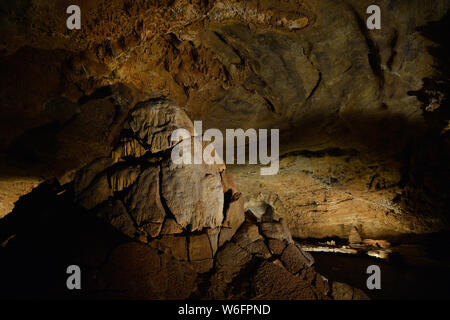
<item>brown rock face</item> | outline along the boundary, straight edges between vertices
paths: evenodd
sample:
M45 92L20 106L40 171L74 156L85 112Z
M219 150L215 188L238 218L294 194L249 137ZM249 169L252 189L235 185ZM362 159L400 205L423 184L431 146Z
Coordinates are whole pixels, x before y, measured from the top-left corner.
M363 156L341 153L334 154L331 149L331 154L314 152L287 156L281 160L279 175L254 178L253 172L260 170L247 167L232 166L227 169L235 175L236 185L243 194L245 210L262 211L270 210L274 216L284 218L294 237L301 238L316 238L337 237L349 240L352 231L356 227L361 238L397 240L410 236L427 234L445 229L445 220L437 217L437 211L427 211L431 207L427 205L425 211L418 212L406 207L414 200L406 198L406 189L401 187L402 181L401 168L375 164ZM425 206L425 199L421 202Z
M210 280L209 297L215 299L246 299L250 298L261 299L331 299L328 281L314 271L314 259L308 254L302 251L300 246L292 242L289 231L285 228L278 228L282 223L274 221L261 223L256 223L252 215L248 213L246 221L239 229L235 236L218 251L215 265ZM271 229L271 236L276 239L269 239L263 231Z
M258 268L255 280L257 299L272 299L277 300L281 299L302 300L309 300L314 299L315 295L314 291L303 283L299 278L294 276L288 271L274 262L265 262Z
M110 296L114 298L139 299L183 299L188 298L195 285L196 273L186 266L186 264L178 261L166 254L161 255L154 249L138 243L131 242L115 248L108 263L104 266L99 280L101 290L120 293L115 293Z
M300 249L294 244L290 244L283 252L281 256L281 260L289 271L294 274L300 271L306 266L310 266L315 262L307 259Z

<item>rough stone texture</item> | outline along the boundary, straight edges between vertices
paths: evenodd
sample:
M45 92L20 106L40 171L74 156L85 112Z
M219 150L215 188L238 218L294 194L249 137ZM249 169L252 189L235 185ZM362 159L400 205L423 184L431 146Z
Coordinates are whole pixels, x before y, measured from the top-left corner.
M209 229L207 229L207 233L209 238L209 240L212 252L212 256L216 256L215 255L220 244L219 243L219 237L221 229L221 227L217 227L219 228Z
M245 217L243 213L244 211L244 204L243 199L239 196L240 197L236 200L232 197L237 194L235 192L232 196L225 214L225 218L223 222L223 227L227 228L236 229L242 224L245 219Z
M143 145L147 149L153 153L163 151L175 145L179 141L171 141L171 133L177 129L183 129L188 130L193 136L193 125L186 113L169 101L159 99L139 104L132 110L130 117L130 126L136 136Z
M168 252L176 259L181 260L188 261L188 249L186 237L184 236L165 235L160 239L156 239L150 242L149 245L163 251Z
M284 249L285 249L285 245L283 242L283 241L276 239L269 239L268 242L271 253L275 255L281 255Z
M221 179L223 187L225 199L225 203L224 212L225 216L219 236L219 246L221 246L226 242L230 240L245 220L244 209L244 201L242 197L240 192L238 192L234 184L232 176L225 170L221 175Z
M287 247L283 252L281 256L281 260L286 267L287 270L294 274L299 272L300 271L306 266L310 266L310 263L303 254L301 250L295 244L291 244L287 246Z
M208 284L208 297L215 299L332 299L329 282L314 270L314 260L309 254L304 252L299 245L293 242L288 230L282 228L280 222L273 221L257 222L255 216L247 212L246 220L233 237L230 242L225 243L218 251L215 266L211 273ZM270 234L275 239L270 239L265 236L262 230L271 230ZM269 243L269 247L276 247L277 252L273 249L269 250L265 243Z
M102 205L98 208L97 215L105 220L118 230L124 234L132 238L136 235L137 231L133 221L127 212L123 204L120 200L115 200L113 201L108 201Z
M293 243L293 241L289 230L285 224L284 225L284 221L280 221L282 222L264 222L260 224L261 233L266 237L270 239L276 239L285 241L287 243Z
M250 253L233 242L227 242L217 254L216 265L216 269L210 279L210 285L208 291L208 296L213 299L221 299L230 298L230 287L233 280L245 266L245 265L251 261L252 257Z
M202 260L211 259L213 255L208 235L206 234L202 234L198 235L193 235L189 237L189 256L190 260L194 261L197 260Z
M223 228L221 232L220 239L220 243L223 243L229 240L232 236L245 220L244 211L244 203L243 199L239 196L237 200L233 199L233 195L237 195L234 193L231 197L232 199L228 202L228 206L225 213L225 218L223 222Z
M154 154L171 148L170 136L173 131L181 127L189 128L193 123L182 110L167 100L156 99L142 104L137 104L132 110L127 122L133 130L133 137L121 138L119 143L120 153L116 147L108 157L98 159L81 169L76 175L73 186L77 203L89 210L105 203L110 199L117 198L124 204L124 210L114 210L114 225L128 235L133 235L140 241L146 243L149 237L155 239L162 231L162 235L178 234L187 228L192 231L208 228L208 235L205 235L210 253L207 258L211 259L217 250L220 228L223 221L224 196L221 175L224 171L224 165L193 164L189 165L174 165L169 154L157 155ZM226 226L235 231L243 218L243 204L241 200L238 207L227 205L231 209ZM103 213L99 215L112 224L111 213ZM140 140L138 145L145 149L140 151L135 142L130 146L124 145L124 143ZM207 263L212 268L212 260ZM202 265L201 270L207 270ZM194 257L194 261L201 260Z
M113 164L112 158L107 157L96 159L86 166L81 169L76 176L74 180L74 190L77 194L81 192L86 188L87 188L98 174L103 171L108 167Z
M316 298L314 291L304 283L297 277L285 269L274 263L264 262L258 269L254 279L256 295L256 299L266 300L315 300Z
M162 205L159 192L159 175L160 171L159 167L149 167L142 172L137 181L128 191L124 198L127 209L138 225L141 225L147 223L153 223L162 224L165 216L165 211Z
M123 138L121 142L118 147L115 148L112 153L112 157L115 163L121 159L129 157L139 158L143 156L145 154L146 150L137 140L128 138Z
M142 244L136 243L129 243L118 247L114 250L107 264L102 268L99 281L101 290L109 291L112 298L143 299L185 299L189 296L195 285L196 273L187 267L185 263L178 262L169 255L165 254L158 254L156 250Z
M84 190L79 195L77 200L80 204L82 206L87 209L92 209L103 202L109 199L108 198L113 196L113 192L110 187L107 175L103 173L92 181L92 183Z
M352 227L350 231L349 237L348 240L350 244L357 244L362 242L362 240L357 228L356 227Z
M19 221L29 214L27 207L36 208L35 200L42 207L34 217L47 237L44 256L55 260L57 264L67 265L68 261L81 265L86 281L83 285L86 297L132 299L180 299L193 298L226 299L331 299L329 284L314 270L314 260L295 243L283 223L265 218L264 222L258 222L257 217L247 212L244 221L229 241L222 245L218 244L220 227L214 228L202 227L201 231L182 230L173 217L165 217L163 223L148 222L149 215L158 207L154 200L159 188L153 188L160 178L158 166L151 165L140 171L140 175L131 186L116 192L107 200L99 203L93 210L85 210L74 203L71 193L65 193L66 200L58 200L58 186L52 187L44 193L32 197L0 223L0 239L8 255L23 254L22 250L30 246L30 239L36 239L39 231ZM136 215L123 203L129 196L129 191L138 198L143 194L147 194L138 201L142 215ZM95 180L108 174L126 171L123 166L126 162L121 162L96 175L90 186L95 186ZM281 256L273 256L267 245L272 241L281 242ZM60 208L52 208L52 201L69 211L68 216L61 214ZM68 249L62 256L54 255L63 243ZM50 230L60 230L59 242L55 242ZM347 296L336 288L335 293L339 299ZM51 295L61 295L52 286L49 290ZM5 231L17 232L18 237L10 237ZM6 266L15 263L16 259L6 259ZM229 200L220 188L223 197ZM356 292L351 298L358 298ZM83 227L83 233L78 232Z
M166 218L161 231L161 234L165 235L168 234L177 234L182 232L183 230L181 226L174 220L176 219Z
M256 224L248 223L244 223L234 237L236 243L242 247L246 247L255 242L255 241L262 240L263 238L259 232L258 226Z
M127 168L120 169L116 171L109 176L110 185L113 191L115 192L119 192L127 188L135 183L140 174L140 168L130 167L125 167Z
M423 214L406 210L403 204L404 197L400 186L402 177L399 173L400 167L391 167L387 164L370 166L371 161L366 158L361 158L357 155L330 151L332 154L312 152L284 157L280 163L280 172L274 176L259 176L256 181L253 174L247 173L257 169L232 167L227 169L235 176L238 187L243 194L246 209L261 207L264 211L268 207L272 208L275 217L282 217L295 237L304 238L316 238L337 237L348 240L352 229L357 225L361 238L384 239L400 239L406 235L424 234L439 231L444 227L443 221L435 217L433 213Z
M206 164L176 165L169 159L162 164L162 195L166 202L168 207L175 217L176 221L184 228L190 225L190 230L194 231L199 230L205 226L212 228L218 227L222 223L223 217L223 209L224 197L218 167Z
M366 294L359 289L355 288L352 287L344 283L337 282L333 282L331 290L331 296L336 300L368 300L368 298Z
M246 248L250 253L255 255L257 257L261 258L268 259L271 257L271 253L270 253L268 248L266 245L264 240L258 240L248 245Z

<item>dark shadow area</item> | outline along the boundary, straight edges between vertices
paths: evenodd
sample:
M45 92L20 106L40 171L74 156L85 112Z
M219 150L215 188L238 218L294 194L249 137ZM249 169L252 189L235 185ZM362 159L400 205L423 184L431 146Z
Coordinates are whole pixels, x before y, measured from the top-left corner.
M449 93L450 95L450 62L449 58L450 52L450 39L448 35L448 30L450 30L450 11L439 21L433 22L417 29L421 34L439 45L427 47L429 53L433 56L437 63L433 66L438 74L432 78L427 78L423 79L424 84L422 89L407 93L416 97L423 105L423 114L425 118L429 123L431 128L434 128L439 134L443 128L447 125L447 122L450 118Z
M0 241L4 247L0 247L0 297L10 299L23 298L38 299L56 299L91 298L102 297L95 290L95 281L97 272L106 261L111 250L129 239L109 225L101 221L93 215L73 205L71 193L54 182L45 182L17 202L14 211L5 218L0 220ZM79 265L82 271L82 290L67 290L66 281L69 275L65 272L70 265Z
M395 299L450 299L450 292L448 289L450 285L450 267L417 267L406 265L401 261L396 261L386 262L382 260L363 255L356 256L340 254L318 253L313 253L316 263L316 270L329 279L347 283L362 290L372 299L378 300ZM381 273L381 290L375 289L369 290L366 284L367 278L371 275L366 273L367 267L371 265L376 265L380 267Z

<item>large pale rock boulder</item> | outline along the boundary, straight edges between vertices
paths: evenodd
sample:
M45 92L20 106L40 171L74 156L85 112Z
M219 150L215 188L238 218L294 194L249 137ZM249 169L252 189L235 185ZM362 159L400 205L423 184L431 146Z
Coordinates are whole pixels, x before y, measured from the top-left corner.
M169 159L162 164L162 186L161 184L162 196L166 203L168 208L174 216L178 224L185 228L189 225L192 231L199 230L205 227L215 228L222 224L223 218L223 213L224 197L219 170L217 166L204 164L176 165Z
M163 156L153 156L157 152L169 150L176 144L169 139L174 130L182 128L192 131L192 123L183 110L167 100L158 99L139 104L130 112L128 123L135 136L120 139L119 146L113 150L110 157L99 158L80 170L77 174L73 186L77 203L89 210L93 209L111 200L107 206L103 206L102 210L111 206L115 199L119 199L124 205L125 210L99 214L111 223L114 215L114 224L127 235L133 235L145 243L149 238L155 238L161 233L165 235L178 234L188 228L192 231L211 228L208 232L208 244L215 254L219 240L220 227L223 221L224 193L221 176L225 166L204 164L176 165L167 154ZM239 206L234 208L235 204L228 206L230 212L225 226L235 232L243 217L242 201ZM117 217L120 212L124 217ZM133 228L129 225L131 219Z
M166 150L178 143L177 141L171 141L172 132L177 129L185 129L193 135L193 127L192 122L183 110L168 100L160 99L148 101L144 103L138 104L132 112L129 120L130 126L136 136L146 149L154 153Z

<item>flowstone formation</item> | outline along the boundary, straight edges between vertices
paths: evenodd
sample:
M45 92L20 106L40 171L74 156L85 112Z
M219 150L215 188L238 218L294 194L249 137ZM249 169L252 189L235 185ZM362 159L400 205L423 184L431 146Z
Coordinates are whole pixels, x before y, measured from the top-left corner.
M68 255L64 254L56 265L62 265L67 259L79 264L87 281L84 287L86 297L161 299L207 298L212 299L338 299L343 297L340 287L314 271L314 259L294 242L287 227L282 220L276 222L269 213L258 220L251 212L245 213L242 194L235 187L232 176L227 172L224 165L193 164L189 165L174 165L169 154L175 144L169 137L176 128L192 128L192 122L183 110L166 99L154 99L136 105L130 112L118 143L109 156L96 159L78 171L73 181L59 188L55 195L67 193L78 213L74 213L70 227L56 221L51 224L61 228L66 226L68 234L57 240L63 242L73 233L90 240L71 249L71 239L67 245ZM37 230L33 232L21 223L32 214L19 208L0 222L0 227L5 259L21 254L29 239L34 237ZM82 215L103 225L111 226L115 237L106 233L86 232L86 226L75 223ZM45 220L55 218L44 215L49 209L40 208L31 219L45 225ZM356 299L367 298L360 290L347 286L346 294ZM53 256L56 245L49 245L44 251ZM4 268L15 267L15 261L9 261ZM37 260L45 265L46 253ZM36 206L37 199L29 201L28 206ZM107 247L98 247L99 238ZM51 291L47 294L56 295L58 291Z

